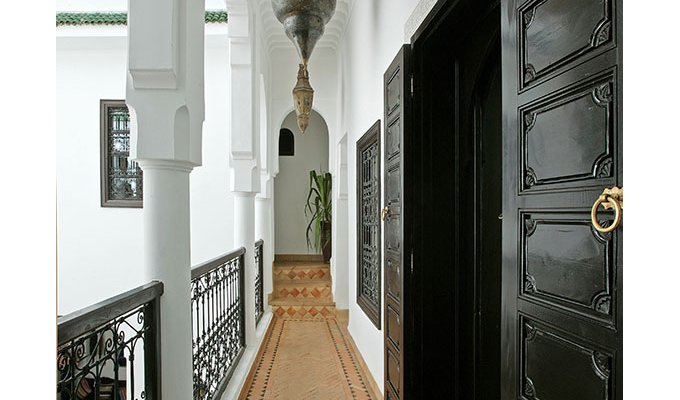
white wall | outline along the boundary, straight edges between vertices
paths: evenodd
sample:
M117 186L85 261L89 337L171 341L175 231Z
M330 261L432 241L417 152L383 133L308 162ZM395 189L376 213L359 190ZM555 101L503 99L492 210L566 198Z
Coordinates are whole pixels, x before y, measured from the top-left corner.
M141 209L105 208L100 207L100 195L99 160L100 156L99 99L123 99L125 94L126 57L124 47L109 49L73 51L56 51L57 158L56 172L57 178L58 314L65 314L139 285L142 278L142 220Z
M289 129L294 133L295 141L295 156L279 156L279 172L275 179L275 227L276 237L275 242L276 254L314 254L319 253L313 249L308 249L305 235L308 219L303 212L309 190L309 170L329 171L328 129L324 120L317 112L312 111L308 127L304 134L300 134L297 125L295 112L290 113L285 119L281 127Z
M56 89L57 117L57 178L58 314L66 314L143 284L142 255L142 209L100 208L99 149L99 99L125 99L126 49L125 27L69 27L63 30L57 29ZM206 28L205 95L205 120L203 132L203 164L191 173L191 236L192 266L233 249L233 201L229 188L227 123L229 70L229 56L225 24L208 24ZM105 32L105 36L97 37L96 32Z
M348 197L349 233L349 252L348 256L350 315L349 330L378 385L383 388L383 332L375 327L356 303L356 232L352 227L356 226L357 203L356 192L356 142L372 125L378 119L383 120L383 74L404 42L405 24L417 4L417 0L403 0L398 2L387 0L375 0L373 1L356 1L353 6L348 25L341 43L342 75L342 118L341 127L348 132L348 158L347 162L349 183Z

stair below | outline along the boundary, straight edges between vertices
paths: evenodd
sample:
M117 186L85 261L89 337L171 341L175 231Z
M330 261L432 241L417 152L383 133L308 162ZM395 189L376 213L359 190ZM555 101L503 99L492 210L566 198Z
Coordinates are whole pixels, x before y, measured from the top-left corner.
M330 283L330 268L327 264L313 263L304 263L295 263L275 264L273 272L275 282L299 280L326 280Z
M272 311L277 318L294 319L313 319L334 318L338 315L334 304L332 305L272 305Z
M276 318L297 319L308 319L335 318L337 314L332 296L330 268L328 264L306 261L285 261L283 262L275 262L273 271L274 279L274 286L271 299L269 303Z
M275 283L276 288L273 294L274 299L318 299L331 298L332 296L331 282L326 279L308 279L303 280L297 280L279 281Z

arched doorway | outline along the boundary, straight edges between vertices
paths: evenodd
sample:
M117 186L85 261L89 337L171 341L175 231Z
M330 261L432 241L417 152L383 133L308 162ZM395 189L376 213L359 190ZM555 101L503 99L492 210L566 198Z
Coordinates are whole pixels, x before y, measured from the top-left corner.
M274 181L275 217L275 253L277 258L311 258L322 253L318 250L308 247L305 233L309 220L304 211L309 189L309 171L325 172L329 171L329 139L328 128L324 119L318 112L312 110L308 128L304 134L300 134L297 124L295 111L291 111L284 120L280 128L279 133L285 136L280 138L285 142L286 146L284 153L279 152L279 171ZM293 135L291 143L290 131Z

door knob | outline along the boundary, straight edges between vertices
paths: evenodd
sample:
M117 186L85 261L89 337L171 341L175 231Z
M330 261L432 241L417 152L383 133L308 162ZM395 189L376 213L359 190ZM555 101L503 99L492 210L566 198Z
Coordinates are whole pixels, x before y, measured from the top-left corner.
M596 230L602 233L609 233L615 230L620 224L622 219L623 203L623 188L613 187L611 188L605 188L602 193L597 199L593 205L591 211L591 222ZM602 205L605 209L609 209L613 208L615 213L614 220L610 226L604 228L598 221L597 216L598 208Z
M390 212L390 210L389 206L385 206L382 210L382 215L381 219L384 221L385 221Z

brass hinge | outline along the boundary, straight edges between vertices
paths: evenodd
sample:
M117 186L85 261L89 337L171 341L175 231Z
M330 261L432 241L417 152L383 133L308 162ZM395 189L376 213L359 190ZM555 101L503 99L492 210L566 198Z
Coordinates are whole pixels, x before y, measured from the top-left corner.
M410 89L411 97L415 96L414 95L414 77L412 73L410 76Z

